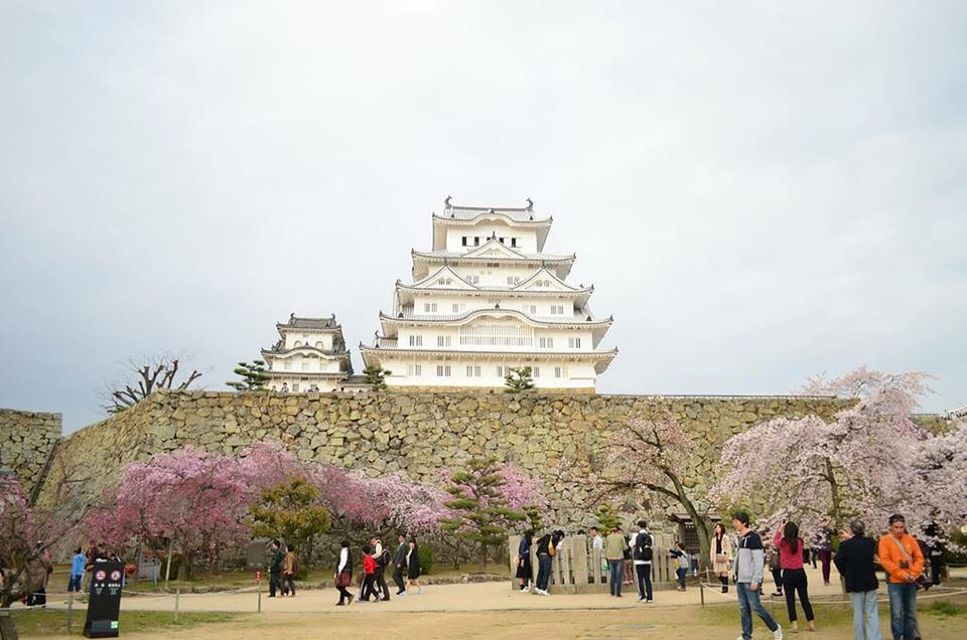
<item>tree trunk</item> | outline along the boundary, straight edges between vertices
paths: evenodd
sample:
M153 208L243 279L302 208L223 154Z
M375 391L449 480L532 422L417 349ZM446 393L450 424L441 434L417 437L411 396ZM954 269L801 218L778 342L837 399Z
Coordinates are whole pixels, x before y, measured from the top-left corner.
M0 609L0 637L3 640L19 640L19 635L17 631L14 617L10 614L9 605L7 605Z

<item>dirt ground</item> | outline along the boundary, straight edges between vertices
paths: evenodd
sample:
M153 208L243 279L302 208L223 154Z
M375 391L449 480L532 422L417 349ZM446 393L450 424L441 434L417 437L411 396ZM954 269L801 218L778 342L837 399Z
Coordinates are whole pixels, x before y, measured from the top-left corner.
M592 639L659 638L666 640L734 638L740 633L738 613L733 594L726 596L706 590L706 608L700 607L698 590L657 592L655 604L639 604L633 592L619 600L604 594L540 596L515 593L506 582L425 587L424 593L395 599L388 603L356 603L346 608L334 606L334 590L303 591L295 598L262 599L262 613L254 613L258 596L254 593L182 596L179 602L179 611L235 611L241 615L232 621L181 628L168 628L154 632L124 633L122 616L122 637L137 640L172 638L178 640L264 640L274 638L289 640L336 638L342 640L367 639L388 634L421 639L518 638ZM848 607L840 603L836 587L821 587L812 590L820 633L799 632L802 638L820 637L826 640L851 640ZM963 639L964 613L947 616L930 613L919 616L923 636L931 640ZM125 609L173 610L172 598L133 598L123 600ZM784 603L778 599L766 598L767 606L786 627ZM882 631L889 638L888 605L880 604ZM755 622L755 638L772 637L760 621ZM967 596L955 597L960 606L967 604Z

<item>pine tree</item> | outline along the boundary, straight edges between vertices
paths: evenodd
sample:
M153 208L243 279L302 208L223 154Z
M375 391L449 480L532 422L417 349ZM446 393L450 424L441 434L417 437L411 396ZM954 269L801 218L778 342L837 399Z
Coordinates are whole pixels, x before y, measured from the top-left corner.
M365 368L363 372L366 383L372 386L376 390L381 390L387 388L385 381L385 376L392 375L392 371L387 370L375 365L370 365Z
M270 379L265 367L264 361L260 360L253 360L252 363L243 362L239 362L233 373L241 377L242 381L230 381L225 384L240 392L260 390L264 388Z
M480 545L482 565L486 567L489 547L495 548L503 543L510 528L516 523L527 520L524 512L511 508L503 491L506 482L500 471L498 463L492 458L474 458L469 461L467 471L455 471L451 476L451 486L446 490L455 498L445 504L455 512L454 516L441 521L442 530L457 534L466 540Z
M528 367L510 369L510 371L505 378L506 393L517 393L535 388L532 376L532 368Z

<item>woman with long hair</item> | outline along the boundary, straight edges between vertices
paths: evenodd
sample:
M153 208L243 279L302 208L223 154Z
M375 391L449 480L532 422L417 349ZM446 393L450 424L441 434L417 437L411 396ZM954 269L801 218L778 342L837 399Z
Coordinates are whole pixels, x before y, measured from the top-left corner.
M417 586L417 593L422 593L422 586L419 581L422 570L419 553L419 548L415 537L409 538L409 548L406 555L407 577L407 587L406 591L410 593L410 587Z
M713 530L712 549L711 548L713 561L712 565L713 571L722 585L721 589L722 593L728 593L728 588L729 576L733 555L732 541L726 532L725 526L721 522L717 522Z
M773 539L773 545L779 550L780 564L789 620L793 632L798 631L797 615L795 602L797 592L806 618L809 630L815 632L814 616L807 592L807 577L803 566L804 560L803 554L804 546L803 541L799 536L798 526L793 522L784 522L782 528L776 530Z
M337 606L350 605L354 597L346 588L351 584L352 574L352 560L349 548L350 544L348 540L342 540L339 560L334 578L335 584L340 593L340 598Z

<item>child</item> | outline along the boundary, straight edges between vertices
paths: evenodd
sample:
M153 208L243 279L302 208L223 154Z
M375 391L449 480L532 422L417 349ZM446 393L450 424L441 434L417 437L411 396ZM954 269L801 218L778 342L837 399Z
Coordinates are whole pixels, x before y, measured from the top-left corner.
M379 598L375 591L375 582L376 562L372 554L373 548L368 544L363 546L362 550L363 554L362 564L364 573L364 578L362 590L362 601L368 602L370 595L375 595L377 602Z
M685 550L684 543L678 542L675 549L669 551L670 555L677 560L677 567L676 572L678 580L678 585L675 590L682 591L686 591L686 579L689 568L690 562L689 554Z

